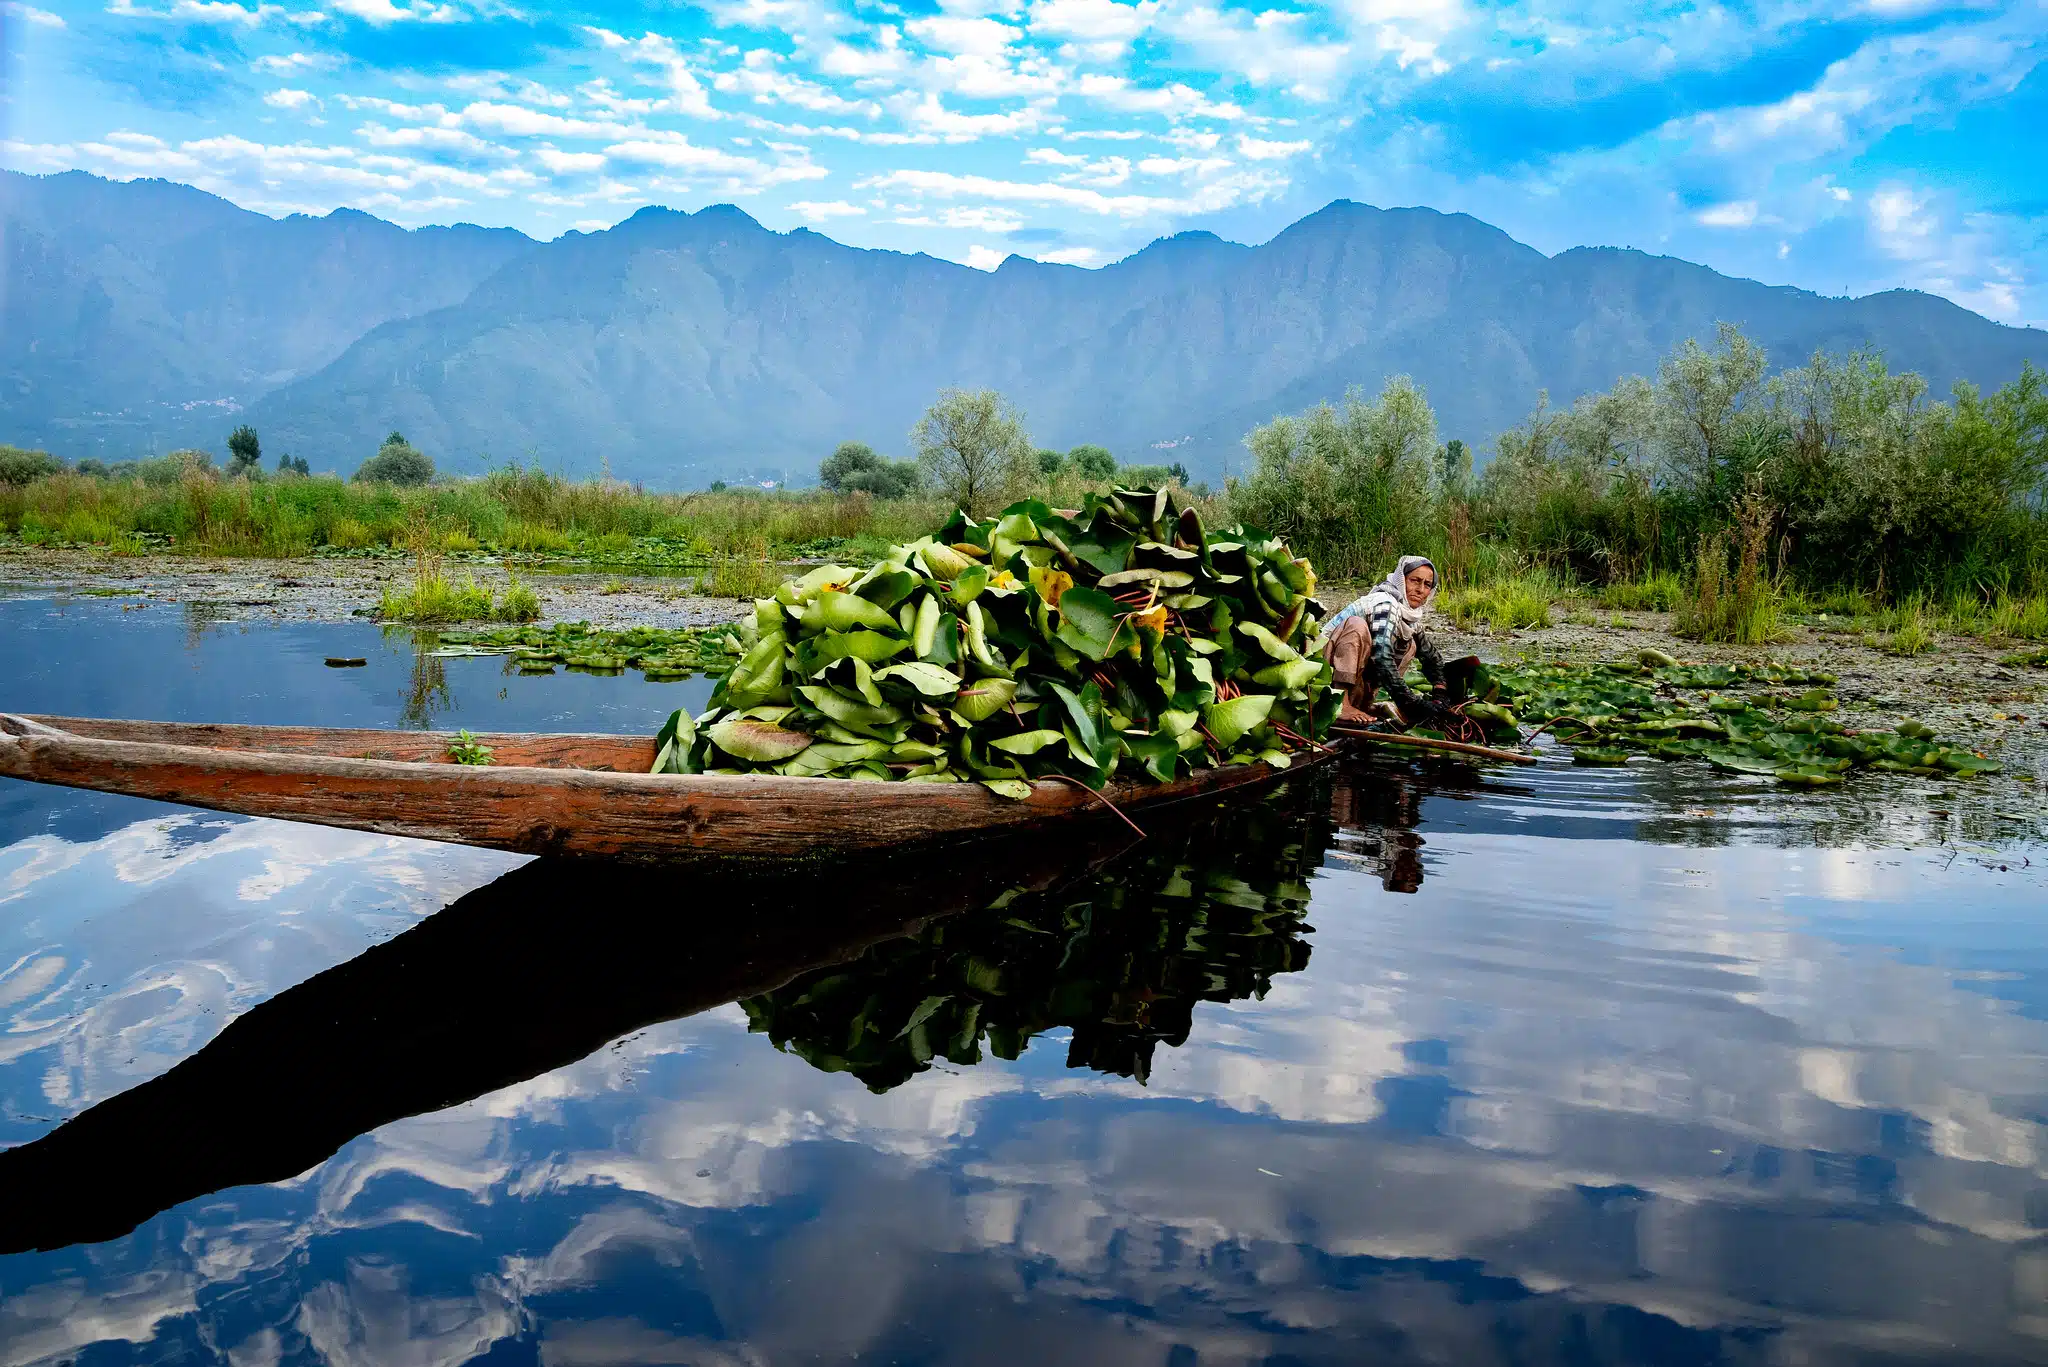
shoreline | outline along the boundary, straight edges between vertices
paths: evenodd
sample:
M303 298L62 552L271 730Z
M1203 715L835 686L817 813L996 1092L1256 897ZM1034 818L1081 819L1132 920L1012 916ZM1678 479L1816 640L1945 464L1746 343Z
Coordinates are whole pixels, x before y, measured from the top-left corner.
M1565 601L1552 607L1553 625L1508 631L1460 630L1439 614L1436 628L1447 652L1509 661L1533 654L1586 664L1656 648L1682 660L1705 662L1776 660L1820 667L1837 675L1838 719L1850 727L1884 728L1911 716L2006 762L2006 779L2023 796L2048 790L2048 670L1999 664L2020 645L1942 633L1934 650L1919 656L1892 656L1862 643L1854 632L1802 621L1787 624L1790 640L1752 647L1698 643L1672 635L1668 613L1579 609ZM133 598L144 604L199 604L215 620L349 622L368 620L384 589L411 577L408 560L311 557L278 561L241 558L119 557L101 552L11 548L0 550L0 597ZM498 594L515 571L541 598L541 622L586 621L596 627L698 627L740 620L750 608L742 601L696 595L692 578L594 567L586 570L526 569L487 562L467 562L453 568ZM1332 610L1351 600L1364 586L1325 584L1317 596Z

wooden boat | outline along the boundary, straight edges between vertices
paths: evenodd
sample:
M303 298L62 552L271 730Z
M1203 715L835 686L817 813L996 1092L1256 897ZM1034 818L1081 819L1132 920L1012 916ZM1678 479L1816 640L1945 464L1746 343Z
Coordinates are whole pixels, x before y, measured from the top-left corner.
M1098 796L1075 784L1039 780L1026 800L1003 799L977 784L887 784L831 778L649 774L655 751L651 738L597 734L478 734L474 740L494 750L490 766L461 765L449 760L452 733L146 722L0 713L0 775L245 814L534 854L653 861L710 857L773 860L834 855L994 834L1089 812L1127 811L1256 789L1328 758L1347 742L1297 755L1290 771L1253 763L1206 769L1169 784L1117 783Z

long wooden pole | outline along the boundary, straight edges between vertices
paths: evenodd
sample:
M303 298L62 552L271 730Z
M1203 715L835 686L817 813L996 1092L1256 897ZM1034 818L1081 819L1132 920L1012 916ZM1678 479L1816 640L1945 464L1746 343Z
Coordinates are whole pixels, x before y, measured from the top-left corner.
M1377 743L1406 746L1443 751L1520 764L1533 764L1539 762L1536 756L1505 750L1434 738L1340 726L1332 726L1332 734L1350 736Z

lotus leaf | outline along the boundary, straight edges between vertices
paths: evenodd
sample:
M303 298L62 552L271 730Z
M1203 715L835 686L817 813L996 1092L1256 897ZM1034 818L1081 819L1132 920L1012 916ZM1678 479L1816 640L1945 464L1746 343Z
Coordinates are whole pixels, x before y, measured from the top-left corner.
M964 606L971 602L989 586L991 576L987 566L970 562L954 579L948 597L956 606Z
M1298 659L1283 661L1256 672L1251 676L1255 683L1290 693L1300 690L1322 674L1325 667L1318 660Z
M856 594L832 590L821 591L806 613L803 624L805 632L821 630L847 631L863 627L888 632L899 631L899 622L884 607Z
M826 685L804 685L795 690L818 711L841 724L859 729L888 726L905 718L903 712L895 706L876 707L848 697Z
M877 664L909 649L911 642L875 631L862 629L844 632L829 630L802 643L799 649L799 667L812 677L836 659L851 658L859 659L871 664Z
M1236 628L1237 632L1252 639L1272 658L1283 662L1301 659L1300 653L1288 645L1280 637L1265 627L1255 623L1239 623Z
M1202 725L1220 748L1230 750L1242 736L1267 722L1275 700L1271 695L1246 694L1225 702L1211 704L1202 708Z
M759 763L773 763L786 760L811 746L813 742L811 735L767 722L730 717L712 726L707 733L711 743L732 757Z
M1009 705L1016 695L1018 687L1014 681L1000 678L989 678L978 681L961 691L954 700L953 711L969 723L985 721Z
M1038 729L990 741L991 748L1015 755L1031 755L1051 745L1060 743L1064 738L1064 733L1058 730Z
M962 682L959 676L935 664L919 661L890 665L875 671L873 677L879 682L900 681L926 697L946 699L952 697L961 687Z
M1092 660L1103 660L1111 654L1120 635L1119 606L1110 596L1095 589L1076 587L1064 592L1060 598L1058 640Z

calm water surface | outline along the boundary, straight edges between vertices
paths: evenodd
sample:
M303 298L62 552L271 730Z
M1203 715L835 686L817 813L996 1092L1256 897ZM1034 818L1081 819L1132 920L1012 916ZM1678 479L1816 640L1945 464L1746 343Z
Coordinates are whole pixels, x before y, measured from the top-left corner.
M1791 797L1673 765L1597 772L1552 763L1514 774L1361 765L1295 782L1266 802L1149 820L1151 839L1120 851L1116 836L755 877L632 874L0 782L0 1362L755 1364L1865 1363L2048 1362L2048 880L2028 820L1927 782ZM183 606L19 599L0 603L0 705L13 710L259 722L649 731L704 685L509 675L495 659L428 660L369 626L233 625ZM366 655L367 669L326 670L326 654Z

